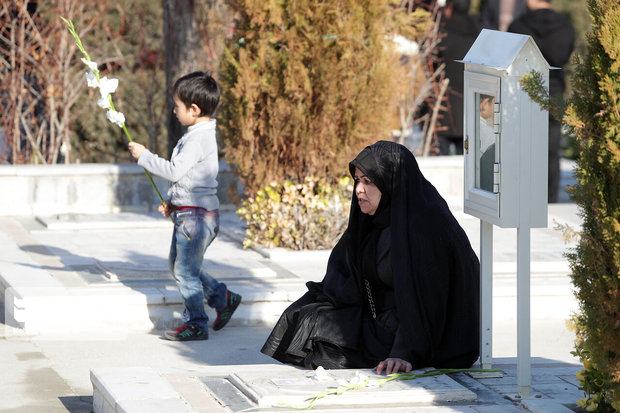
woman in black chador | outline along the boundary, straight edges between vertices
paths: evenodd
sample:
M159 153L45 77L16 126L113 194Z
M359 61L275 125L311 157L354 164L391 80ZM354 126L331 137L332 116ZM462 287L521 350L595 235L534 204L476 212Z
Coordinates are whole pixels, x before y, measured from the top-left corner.
M379 375L384 371L388 374L425 367L468 368L475 362L479 353L479 263L466 235L435 188L423 176L412 153L403 146L392 142L381 141L364 149L349 165L355 184L348 227L330 255L325 276L322 282L307 282L308 292L285 310L262 348L262 352L282 362L313 368L375 368Z

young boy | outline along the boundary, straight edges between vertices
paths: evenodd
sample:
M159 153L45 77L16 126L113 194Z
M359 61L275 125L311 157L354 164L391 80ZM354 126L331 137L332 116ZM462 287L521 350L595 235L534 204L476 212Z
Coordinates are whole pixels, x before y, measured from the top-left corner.
M165 205L160 205L158 209L165 217L173 216L174 228L169 257L169 268L179 287L185 305L183 325L164 334L167 339L176 341L199 340L208 340L207 318L203 301L205 297L209 306L217 310L217 317L213 325L213 330L219 330L226 325L241 301L241 296L228 290L225 284L217 281L201 268L205 251L219 232L219 201L217 195L218 154L215 135L216 122L213 118L220 96L219 84L208 74L203 72L193 72L182 77L176 81L173 88L174 112L181 124L188 126L188 130L178 142L169 162L152 153L142 145L134 142L128 144L130 153L143 168L170 181L168 193L169 199Z

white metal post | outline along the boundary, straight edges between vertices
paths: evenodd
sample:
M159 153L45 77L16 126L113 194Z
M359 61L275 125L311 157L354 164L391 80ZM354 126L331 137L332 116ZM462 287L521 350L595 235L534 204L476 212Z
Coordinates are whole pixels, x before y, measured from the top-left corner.
M493 278L493 224L480 219L480 360L481 368L486 369L492 368L492 322Z
M531 372L531 344L530 337L531 333L530 322L530 227L517 227L517 341L517 379L519 394L522 398L530 396Z

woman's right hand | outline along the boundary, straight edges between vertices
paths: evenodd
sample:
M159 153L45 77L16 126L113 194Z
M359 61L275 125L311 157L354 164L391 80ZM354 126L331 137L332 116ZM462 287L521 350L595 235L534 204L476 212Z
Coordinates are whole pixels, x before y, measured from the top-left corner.
M166 201L165 205L161 203L158 207L158 212L159 212L165 217L169 217L170 215L174 210L174 208L170 202L171 201Z
M412 364L402 359L398 358L388 358L379 363L374 369L377 374L381 374L385 369L386 376L401 371L408 373L412 370Z

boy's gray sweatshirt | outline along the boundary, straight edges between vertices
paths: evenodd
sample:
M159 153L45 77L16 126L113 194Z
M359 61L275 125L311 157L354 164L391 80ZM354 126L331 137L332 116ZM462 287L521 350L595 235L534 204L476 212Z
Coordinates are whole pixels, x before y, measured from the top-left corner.
M219 208L219 202L217 194L218 155L215 131L216 131L216 122L214 118L209 121L190 126L188 130L178 142L173 151L170 161L164 159L145 149L138 160L138 164L152 173L169 181L168 198L174 206L192 206L201 207L211 211Z

